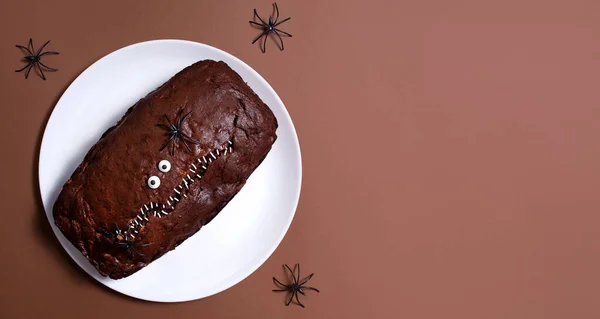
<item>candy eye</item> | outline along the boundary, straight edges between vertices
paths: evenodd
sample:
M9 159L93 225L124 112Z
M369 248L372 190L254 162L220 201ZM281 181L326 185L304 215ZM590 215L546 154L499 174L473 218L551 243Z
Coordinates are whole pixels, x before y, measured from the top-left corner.
M147 185L152 189L157 189L160 185L160 180L158 176L151 176L148 180Z
M169 161L167 160L161 160L158 165L158 167L160 171L165 173L171 170L171 165Z

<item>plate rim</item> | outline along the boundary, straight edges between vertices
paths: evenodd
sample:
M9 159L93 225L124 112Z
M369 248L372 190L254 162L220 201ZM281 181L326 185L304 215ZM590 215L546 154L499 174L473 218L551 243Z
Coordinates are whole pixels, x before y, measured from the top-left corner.
M176 303L197 300L209 297L224 291L238 284L255 272L268 260L279 246L287 233L294 219L298 206L301 194L302 182L302 157L299 139L295 126L287 109L281 98L264 77L248 64L235 56L221 49L202 43L189 40L168 38L143 41L127 45L104 55L80 72L75 79L71 81L52 108L51 114L45 124L43 135L40 143L37 167L38 185L40 196L46 217L58 242L80 269L103 286L126 296L142 300L165 303ZM60 239L61 232L52 222L53 203L48 203L50 211L48 211L46 201L51 200L44 196L42 181L39 177L42 170L42 162L44 145L48 143L47 138L48 125L54 118L56 108L68 93L81 79L86 72L95 67L104 60L125 50L140 46L161 43L177 43L202 47L209 50L213 50L240 64L248 69L273 95L277 102L281 104L284 120L289 123L294 143L294 148L298 155L295 164L299 179L294 187L294 199L293 208L289 220L274 243L259 260L257 264L247 267L250 271L235 278L228 283L208 294L193 297L181 298L175 298L167 300L139 296L118 290L102 282L98 277L88 273L72 254L70 250L66 245L71 245L80 255L82 253L67 240L65 245ZM86 257L85 261L89 262Z

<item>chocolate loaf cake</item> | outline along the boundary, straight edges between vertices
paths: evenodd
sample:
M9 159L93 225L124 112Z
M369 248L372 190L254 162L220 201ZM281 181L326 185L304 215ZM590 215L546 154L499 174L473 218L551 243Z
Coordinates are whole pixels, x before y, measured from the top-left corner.
M212 220L242 188L248 178L265 158L276 138L277 121L274 115L238 74L222 61L202 60L186 68L131 107L117 124L106 131L85 157L61 191L53 209L55 223L70 242L81 251L102 275L117 279L129 276L176 247Z

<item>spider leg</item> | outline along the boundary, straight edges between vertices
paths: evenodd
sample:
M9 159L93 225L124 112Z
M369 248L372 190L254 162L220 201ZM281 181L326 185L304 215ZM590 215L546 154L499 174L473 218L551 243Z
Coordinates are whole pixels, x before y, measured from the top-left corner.
M290 297L288 301L286 302L286 306L290 306L289 305L291 302L295 294L295 292L292 292L290 295Z
M181 125L189 116L192 112L191 110L190 112L188 112L181 120L180 118L179 125L180 127Z
M305 286L300 287L303 289L308 289L313 290L319 293L320 291L318 289L311 287Z
M264 29L265 27L265 26L259 23L253 21L249 21L249 23L260 27Z
M297 292L293 295L295 295L296 301L298 304L299 305L303 308L305 308L305 307L299 300L298 294Z
M138 243L143 241L149 233L150 231L150 229L148 229L148 230L138 241Z
M30 56L33 56L34 55L33 52L32 52L27 48L23 46L19 45L16 45L16 47L26 51L28 53L29 53Z
M312 277L314 274L314 273L310 275L300 282L299 285L301 286L308 282Z
M58 71L58 69L52 68L47 66L40 61L38 61L38 63L49 71Z
M35 55L38 56L39 56L41 52L42 52L44 48L50 41L48 41L42 45L38 50Z
M181 115L183 111L181 108L177 114L177 128L181 128L182 123L185 119L191 112L187 114L182 119Z
M291 17L289 17L275 24L274 23L274 27L275 27L291 19Z
M16 72L20 72L24 70L31 65L31 62L29 62L26 66L21 69L14 71Z
M272 32L275 33L279 39L280 41L281 47L280 45L280 50L283 51L284 49L284 45L283 41L281 37L277 31Z
M275 31L282 33L286 36L291 37L292 37L292 35L288 33L277 28L274 28Z
M157 126L167 130L168 131L172 130L170 129L172 128L168 126L163 124L157 124Z
M300 264L296 264L294 267L294 271L297 267L298 271L297 272L297 277L294 277L294 280L296 284L298 284L300 277Z
M192 151L188 145L185 139L183 138L181 138L181 140L188 151L189 152L191 153Z
M280 286L285 287L289 289L289 286L284 284L279 281L274 277L273 278L274 282L275 282L280 285Z
M171 129L175 129L176 131L176 128L173 124L169 119L166 114L164 116L169 124L171 128Z
M32 56L34 51L35 51L33 46L32 39L31 37L29 40L28 47L32 53Z
M296 283L297 283L295 278L294 271L292 271L292 270L287 264L283 265L285 266L292 276L295 284Z
M290 289L274 289L271 291L276 292L288 291Z
M274 14L276 17L273 23L277 23L277 21L279 17L279 12L278 7L275 1L273 4L274 10Z
M266 53L266 44L268 37L269 33L268 31L264 38L263 44L263 48L262 52L265 53Z
M186 134L182 132L180 134L183 138L181 139L187 139L187 140L196 144L200 144L201 142L192 138Z
M30 72L33 67L33 63L31 63L30 65L29 63L29 68L27 70L25 74L25 78L27 79Z
M34 64L36 68L40 73L40 77L41 76L43 80L47 80L46 79L44 75L43 71L39 63L39 61L35 63Z
M252 45L253 44L258 40L264 35L268 32L268 30L264 30L259 36L252 41Z
M170 137L163 145L160 149L159 151L162 151L169 143L173 139L173 135L170 136Z
M38 56L40 57L43 56L47 54L56 55L60 54L59 52L49 51L42 53Z
M174 135L174 138L172 144L171 153L172 157L174 155L174 151L175 145L177 142L177 135Z
M263 24L268 25L257 13L256 9L254 9L254 17L257 17Z
M145 256L144 254L138 251L132 246L131 247L131 248L134 253L139 255L140 256Z

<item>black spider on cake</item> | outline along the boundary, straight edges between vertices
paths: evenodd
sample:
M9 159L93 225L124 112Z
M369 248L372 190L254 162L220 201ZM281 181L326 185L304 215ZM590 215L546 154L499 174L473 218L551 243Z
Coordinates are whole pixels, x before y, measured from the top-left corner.
M289 306L295 296L297 304L303 308L305 307L299 300L298 293L305 295L304 289L313 290L317 292L321 292L318 289L304 285L313 277L314 273L300 281L300 265L298 264L295 265L293 271L286 263L285 268L289 271L293 279L293 283L289 285L286 285L277 280L274 276L273 281L278 285L284 287L284 289L273 289L272 292L281 292L283 291L290 292L290 297L286 302L286 306ZM297 268L297 277L295 273Z
M150 230L146 231L142 237L137 240L129 240L128 237L132 235L125 235L121 230L117 228L116 233L116 238L117 240L115 244L118 247L123 248L129 252L133 256L136 254L143 256L145 255L134 248L139 247L145 247L154 244L153 242L149 243L141 244L144 240L150 231Z
M28 46L26 47L20 45L16 45L17 48L19 48L28 54L22 58L27 62L26 66L14 72L20 72L25 70L25 78L27 79L30 72L32 68L36 68L39 73L38 73L43 80L46 80L43 70L44 69L47 71L58 71L58 69L52 68L47 66L41 62L41 57L45 55L58 55L58 52L50 51L42 52L45 47L50 41L48 41L43 45L35 52L32 42L31 37L29 40Z
M183 132L182 126L184 122L187 118L192 112L188 112L185 116L181 116L183 110L179 110L176 120L174 125L165 114L164 116L168 123L168 125L162 124L157 124L157 126L162 128L167 131L165 135L169 138L167 140L164 144L160 149L161 152L171 142L171 149L170 153L173 157L174 153L175 147L178 141L178 139L182 141L187 150L191 153L192 151L186 142L188 142L196 144L200 144L201 142L194 139Z
M253 40L252 45L264 36L264 40L261 49L264 54L266 51L266 43L267 39L271 33L275 34L278 37L280 45L279 47L282 52L284 49L284 44L281 35L292 37L292 35L277 28L281 24L291 19L290 17L278 22L279 16L279 12L277 4L273 3L275 14L275 18L273 21L273 17L274 16L270 15L266 23L257 13L256 9L254 9L254 17L259 19L261 23L253 21L249 21L250 24L258 27L262 28L263 32L259 36Z

